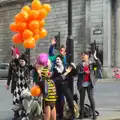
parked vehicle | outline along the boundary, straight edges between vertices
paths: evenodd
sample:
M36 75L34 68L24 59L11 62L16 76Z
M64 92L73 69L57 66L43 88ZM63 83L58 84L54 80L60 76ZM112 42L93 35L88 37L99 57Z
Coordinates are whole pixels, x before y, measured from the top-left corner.
M0 79L5 78L9 77L8 76L9 67L9 63L0 63Z

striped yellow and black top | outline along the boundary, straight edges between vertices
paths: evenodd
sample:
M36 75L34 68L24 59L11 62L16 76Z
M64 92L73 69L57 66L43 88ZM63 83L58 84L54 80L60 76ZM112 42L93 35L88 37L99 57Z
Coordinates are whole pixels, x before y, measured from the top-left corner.
M49 73L49 69L48 71L47 67L44 67L41 72L41 76L43 80L51 79L50 78Z
M44 98L45 101L54 102L56 101L56 88L54 83L51 79L50 81L49 72L50 71L46 68L44 68L41 72L41 76L44 81L45 79L45 83L48 83L46 84L48 85L44 84L46 85L43 87L47 87L47 92L46 90L47 94L47 97Z

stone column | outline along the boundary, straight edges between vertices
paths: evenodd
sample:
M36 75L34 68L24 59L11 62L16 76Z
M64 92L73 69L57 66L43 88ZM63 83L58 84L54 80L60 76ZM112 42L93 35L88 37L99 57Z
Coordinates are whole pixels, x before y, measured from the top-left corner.
M103 35L104 33L103 37L104 35L103 44L103 55L104 53L103 57L103 61L104 67L111 67L111 0L104 0L103 3L103 21L104 31Z
M119 67L120 67L120 2L117 2L117 7L118 5L116 12L116 46L115 44L116 48L116 57L115 55L116 62L116 66Z
M87 48L91 47L89 46L90 44L90 40L91 36L90 38L91 30L90 32L91 28L90 30L91 25L90 16L90 8L91 0L86 0L86 9L84 10L86 10L85 14L86 12L85 25L85 37L86 51L90 50Z
M111 61L111 32L112 34L111 29L111 15L112 17L111 11L112 7L111 9L111 0L103 0L103 28L104 26L103 30L104 28L103 32L104 30L103 35L104 39L103 40L103 61L104 73L104 77L108 77L111 78L112 76Z

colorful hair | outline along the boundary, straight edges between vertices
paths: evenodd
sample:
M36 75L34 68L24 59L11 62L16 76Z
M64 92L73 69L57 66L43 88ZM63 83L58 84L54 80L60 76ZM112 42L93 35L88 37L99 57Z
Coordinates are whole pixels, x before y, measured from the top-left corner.
M40 65L47 66L48 66L48 54L46 53L41 53L37 58L36 63Z

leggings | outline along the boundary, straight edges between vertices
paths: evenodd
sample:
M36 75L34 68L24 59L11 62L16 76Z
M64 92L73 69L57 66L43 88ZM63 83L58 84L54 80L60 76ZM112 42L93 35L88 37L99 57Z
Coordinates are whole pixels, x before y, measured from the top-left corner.
M61 83L56 86L58 98L57 102L60 102L61 96L64 95L65 96L68 103L70 109L73 116L74 118L74 110L73 97L71 92L69 88L67 83ZM60 113L62 114L63 113L63 109L61 109ZM58 107L58 109L59 109L59 108Z

